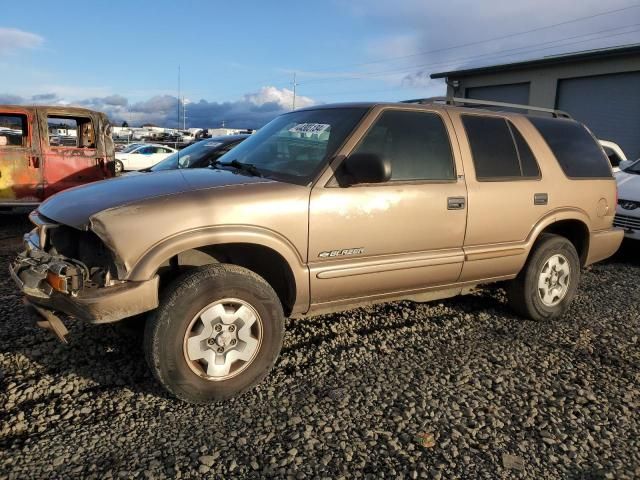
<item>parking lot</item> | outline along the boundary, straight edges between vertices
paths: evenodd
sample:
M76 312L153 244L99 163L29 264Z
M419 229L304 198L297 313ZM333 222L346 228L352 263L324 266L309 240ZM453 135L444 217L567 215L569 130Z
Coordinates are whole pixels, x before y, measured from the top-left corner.
M618 256L583 272L580 290L568 315L558 322L541 324L520 319L508 311L500 288L432 304L396 303L310 319L287 321L284 349L274 370L258 388L228 402L206 406L187 405L168 396L150 377L139 340L111 326L88 326L69 321L68 346L30 325L22 307L22 298L6 274L0 285L0 478L212 478L286 476L297 478L404 475L415 478L630 478L640 476L640 342L640 258L637 244L625 244ZM0 269L3 273L29 225L25 215L4 214L0 216Z

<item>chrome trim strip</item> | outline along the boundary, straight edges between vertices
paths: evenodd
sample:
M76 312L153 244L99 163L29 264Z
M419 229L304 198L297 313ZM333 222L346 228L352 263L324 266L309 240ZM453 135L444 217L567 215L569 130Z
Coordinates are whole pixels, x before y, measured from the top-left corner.
M412 260L374 263L369 265L361 265L350 267L342 267L327 269L317 273L316 277L320 279L328 279L376 273L388 272L400 270L417 268L431 266L447 265L459 263L463 263L464 259L464 254L460 254L425 258Z
M473 253L466 253L466 261L473 261L507 257L512 256L522 255L526 253L526 248L510 248L504 249L495 250Z

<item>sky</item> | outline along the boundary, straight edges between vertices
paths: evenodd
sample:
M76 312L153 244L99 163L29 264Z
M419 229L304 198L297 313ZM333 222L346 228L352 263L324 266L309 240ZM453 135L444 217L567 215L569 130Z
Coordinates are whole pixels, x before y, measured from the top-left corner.
M126 121L132 126L150 122L169 127L181 126L183 118L178 119L178 94L186 100L186 127L217 127L256 128L293 107L293 78L296 74L296 108L316 104L352 101L393 101L442 95L447 91L442 80L429 80L430 73L537 58L554 54L636 43L640 42L640 4L632 1L570 0L476 1L460 0L326 0L319 2L245 0L241 2L203 1L75 1L57 1L3 2L0 24L0 103L80 105L107 112L114 123Z

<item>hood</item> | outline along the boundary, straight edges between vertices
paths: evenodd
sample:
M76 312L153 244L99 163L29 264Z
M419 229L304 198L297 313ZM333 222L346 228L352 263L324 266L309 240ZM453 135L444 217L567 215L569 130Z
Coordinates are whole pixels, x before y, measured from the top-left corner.
M121 176L132 176L150 172L146 169L143 170L136 170L128 171L121 173Z
M64 191L51 197L39 206L38 211L51 220L80 229L86 229L90 218L98 212L128 205L157 197L176 195L186 192L236 185L273 182L273 180L247 176L224 170L194 169L155 171L142 175L127 175L112 179L92 183Z
M618 188L618 198L628 200L640 201L640 175L620 171L615 175Z

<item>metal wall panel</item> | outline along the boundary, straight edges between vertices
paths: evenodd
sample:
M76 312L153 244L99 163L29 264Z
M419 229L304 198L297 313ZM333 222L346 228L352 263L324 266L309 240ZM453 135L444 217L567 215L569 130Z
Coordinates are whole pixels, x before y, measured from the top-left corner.
M640 158L640 71L634 72L594 76L560 80L558 84L556 105L559 109L567 111L577 120L586 124L599 139L609 140L618 143L630 160Z
M475 87L467 88L465 93L467 98L474 99L494 101L526 105L529 105L529 96L530 84L528 83L522 83L502 85Z

